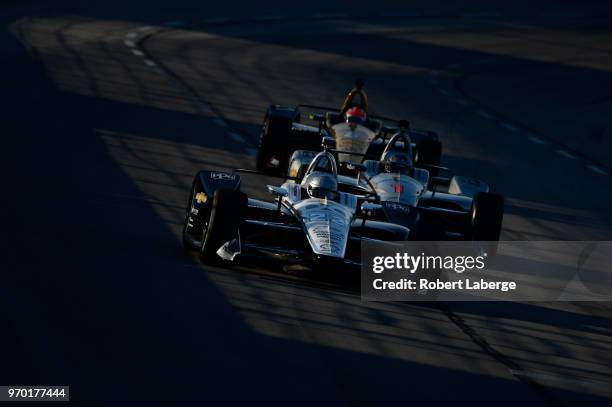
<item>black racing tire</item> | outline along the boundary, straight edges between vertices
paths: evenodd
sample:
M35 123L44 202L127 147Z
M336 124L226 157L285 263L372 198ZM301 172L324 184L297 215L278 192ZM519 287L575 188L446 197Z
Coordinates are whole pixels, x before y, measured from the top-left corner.
M504 197L498 194L486 192L480 192L474 195L471 211L471 234L472 240L481 241L499 241L502 227L504 208Z
M221 259L216 253L219 248L225 243L230 240L238 237L239 226L244 218L247 206L247 196L243 192L232 190L221 189L216 191L214 195L208 223L202 232L202 244L200 252L200 259L202 263L213 264L223 263Z
M442 144L438 140L430 139L425 139L416 145L415 150L415 165L419 167L419 164L424 165L432 165L439 166L441 162L442 154ZM432 176L438 176L438 171L434 168L427 168Z
M190 240L187 232L194 194L194 188L192 187L190 191L189 199L188 200L185 214L184 219L182 234L183 247L188 250L196 248L191 239Z
M256 166L257 170L267 172L274 172L285 173L287 169L289 155L294 151L287 151L286 145L291 136L292 122L284 117L276 117L273 115L266 115L262 124L256 160ZM279 166L275 168L269 166L270 160L274 157L279 160Z
M202 218L208 218L210 205L199 204L193 200L197 192L203 192L203 187L200 182L200 176L197 174L192 184L189 197L186 208L182 233L183 247L187 250L199 250L200 246L196 241L195 236L197 235L200 239L202 224ZM200 212L197 217L191 212L195 209ZM191 227L189 224L191 219Z

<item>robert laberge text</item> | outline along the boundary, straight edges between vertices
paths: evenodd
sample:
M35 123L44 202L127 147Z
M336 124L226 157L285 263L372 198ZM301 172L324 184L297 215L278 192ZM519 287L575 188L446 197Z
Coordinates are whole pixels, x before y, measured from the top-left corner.
M454 281L430 280L422 278L418 282L418 286L415 281L404 278L396 281L384 281L381 279L376 279L372 282L375 290L414 290L416 289L423 290L496 290L506 292L512 290L516 290L517 286L516 282L510 281L487 281L483 279L475 280L465 279Z

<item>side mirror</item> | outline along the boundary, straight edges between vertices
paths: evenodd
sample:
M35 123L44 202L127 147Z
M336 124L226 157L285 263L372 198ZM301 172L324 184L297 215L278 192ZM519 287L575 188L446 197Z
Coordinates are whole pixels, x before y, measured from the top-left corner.
M278 203L277 208L278 212L280 213L282 206L282 197L284 197L288 196L288 192L286 188L269 185L267 185L268 192L275 196L275 199L276 197Z
M288 196L288 192L286 188L269 185L267 185L268 192L275 196L276 197L284 197Z

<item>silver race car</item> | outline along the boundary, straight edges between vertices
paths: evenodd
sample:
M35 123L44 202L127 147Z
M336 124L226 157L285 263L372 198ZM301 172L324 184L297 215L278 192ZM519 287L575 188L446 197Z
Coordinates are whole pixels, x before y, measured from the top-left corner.
M360 244L363 240L386 241L403 241L408 239L410 231L407 227L392 223L368 219L367 215L376 207L373 203L359 199L351 193L339 191L337 163L330 152L320 152L312 157L303 176L297 183L293 177L283 177L287 180L280 186L266 186L276 202L270 202L248 198L240 189L242 173L262 173L249 170L237 170L233 173L210 171L200 171L194 179L186 211L183 232L183 239L185 247L199 251L202 262L235 262L242 258L253 256L277 260L287 263L324 263L329 262L357 266L360 262Z

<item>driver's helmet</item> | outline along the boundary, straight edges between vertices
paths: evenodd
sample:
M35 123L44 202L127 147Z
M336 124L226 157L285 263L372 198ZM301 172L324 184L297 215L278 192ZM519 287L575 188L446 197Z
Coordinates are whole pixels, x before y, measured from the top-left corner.
M398 173L409 174L412 168L412 161L411 157L407 154L402 152L394 151L385 152L381 158L381 165L385 172L392 173Z
M309 177L306 189L309 196L313 198L335 200L338 196L338 186L336 178L331 174L319 173L321 174L313 174Z
M346 118L346 123L355 125L360 124L358 125L363 125L366 120L366 113L360 106L355 106L348 109L345 114Z

